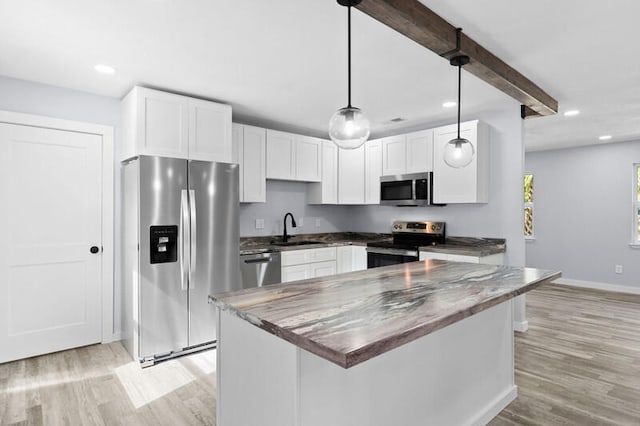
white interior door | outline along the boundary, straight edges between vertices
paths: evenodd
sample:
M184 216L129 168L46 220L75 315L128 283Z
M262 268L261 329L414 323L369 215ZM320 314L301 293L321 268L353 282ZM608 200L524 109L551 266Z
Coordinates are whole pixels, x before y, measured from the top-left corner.
M101 157L102 141L100 136L90 134L11 124L0 124L0 363L13 360L99 342L101 338L100 253L90 253L91 246L101 247L101 186L102 166Z

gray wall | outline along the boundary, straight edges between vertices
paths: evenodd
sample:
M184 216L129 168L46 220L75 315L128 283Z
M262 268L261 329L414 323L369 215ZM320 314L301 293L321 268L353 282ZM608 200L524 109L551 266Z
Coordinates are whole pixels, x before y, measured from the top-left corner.
M337 232L342 231L389 232L391 221L395 219L438 220L447 221L449 235L501 237L508 239L507 263L513 265L524 265L524 241L522 237L522 194L521 179L523 168L522 123L519 117L519 104L508 99L504 110L489 112L476 117L463 117L463 120L479 118L491 125L491 143L490 202L485 205L459 205L440 208L402 208L371 206L352 207L348 206L312 206L306 204L306 184L276 181L267 181L267 202L263 204L242 204L240 208L240 231L242 236L281 234L283 214L290 211L302 225L291 233ZM113 126L115 130L116 159L120 144L120 130L119 99L112 98L10 78L0 77L0 109ZM116 278L114 324L114 330L120 330L120 280ZM119 169L116 169L115 230L119 229ZM265 228L260 230L255 229L255 219L265 219ZM119 255L116 251L114 258L116 262L115 278L119 276ZM116 231L116 248L119 243L119 235Z
M562 269L564 278L586 281L640 287L640 250L629 247L632 235L632 164L640 162L640 141L636 141L568 149L526 153L525 170L534 174L534 228L535 240L526 244L526 266L552 269ZM623 265L623 274L615 274L615 265Z
M305 233L334 232L350 231L351 221L349 210L353 207L345 206L323 206L306 204L307 183L272 180L267 180L267 196L266 203L240 204L240 236L249 236L281 235L283 231L283 218L286 212L292 212L299 227L291 229L289 219L287 219L288 233L292 235ZM255 229L255 219L263 219L265 223L264 229Z
M409 207L363 206L353 208L352 227L354 231L389 232L392 220L424 220L445 221L447 225L447 234L454 236L497 237L507 239L507 253L506 264L514 266L525 266L525 252L523 232L523 194L522 181L524 149L522 139L523 129L517 102L505 102L505 110L488 112L475 117L490 124L490 161L489 204L468 204L448 205L444 207Z
M22 80L9 78L0 76L0 109L3 110L51 117L69 120L100 124L114 127L115 141L115 157L117 160L120 144L120 122L119 99L101 96L78 91ZM114 276L116 285L114 297L114 332L118 333L121 327L120 314L120 301L119 274L120 268L119 255L116 251L114 256L115 264ZM114 163L115 177L115 198L114 202L115 222L114 244L118 248L120 239L118 231L120 220L119 209L120 191L120 181L119 170Z

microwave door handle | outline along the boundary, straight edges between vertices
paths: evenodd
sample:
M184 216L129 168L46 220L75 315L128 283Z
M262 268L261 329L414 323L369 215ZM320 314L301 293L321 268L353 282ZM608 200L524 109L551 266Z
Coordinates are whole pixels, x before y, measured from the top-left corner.
M197 231L196 201L195 194L195 190L189 190L190 231L190 251L189 274L189 288L192 289L194 288L194 281L192 278L192 274L194 274L196 269L197 247L196 241Z
M416 179L412 179L411 182L412 196L412 200L416 200L417 195L416 190Z
M179 237L180 241L179 246L179 254L180 274L181 290L186 290L188 279L188 269L187 265L188 253L187 237L188 219L188 199L187 190L182 190L181 193L180 216L180 230Z

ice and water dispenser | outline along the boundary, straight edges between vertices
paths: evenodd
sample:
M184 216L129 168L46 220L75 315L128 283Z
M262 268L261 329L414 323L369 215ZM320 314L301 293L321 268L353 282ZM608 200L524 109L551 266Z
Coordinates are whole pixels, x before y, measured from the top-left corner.
M170 226L150 226L150 264L177 262L178 252L178 225L172 225Z

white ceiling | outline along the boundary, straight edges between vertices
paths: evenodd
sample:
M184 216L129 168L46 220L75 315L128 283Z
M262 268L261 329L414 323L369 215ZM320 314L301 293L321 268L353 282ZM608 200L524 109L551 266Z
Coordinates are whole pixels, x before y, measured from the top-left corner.
M333 0L108 0L0 0L0 75L45 83L120 98L136 83L221 101L233 105L234 120L326 137L328 120L334 111L346 104L346 10ZM598 135L612 134L611 142L640 139L640 56L636 54L636 22L640 13L640 1L618 0L608 3L579 0L541 0L534 2L507 0L422 0L422 2L558 99L561 112L578 108L582 113L576 117L557 116L529 119L525 123L525 139L528 151L600 143ZM427 124L441 124L455 122L455 109L443 109L441 103L456 98L456 71L448 62L358 11L353 10L353 104L364 110L372 121L373 137ZM463 120L511 101L504 94L463 71L462 113ZM118 70L111 76L97 74L92 67L98 63L109 64ZM405 122L390 124L390 118L403 117Z

